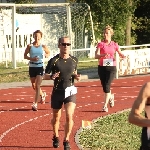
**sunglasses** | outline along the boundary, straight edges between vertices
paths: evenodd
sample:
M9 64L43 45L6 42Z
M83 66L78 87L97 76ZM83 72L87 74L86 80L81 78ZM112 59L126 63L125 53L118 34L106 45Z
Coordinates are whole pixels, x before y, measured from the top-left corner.
M70 46L72 44L68 43L61 43L62 46Z

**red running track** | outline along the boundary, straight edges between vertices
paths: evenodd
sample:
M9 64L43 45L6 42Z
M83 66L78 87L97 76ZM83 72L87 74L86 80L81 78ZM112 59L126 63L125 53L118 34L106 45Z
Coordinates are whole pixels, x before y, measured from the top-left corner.
M31 110L31 106L34 99L34 95L33 91L31 87L12 88L6 89L0 89L0 117L1 121L0 130L0 146L1 146L0 150L53 150L52 143L52 138L53 134L51 124L50 126L50 121L52 117L51 111L49 103L50 99L50 94L53 86L43 86L42 88L47 94L46 101L47 103L43 105L41 104L38 105L39 111L35 112ZM108 113L101 112L103 104L103 99L102 88L99 80L95 81L81 82L75 84L78 88L77 101L77 105L74 117L74 122L75 122L72 133L70 139L72 150L79 150L75 142L74 138L77 131L81 126L81 121L84 120L89 120L89 121L108 114L114 113L121 110L130 108L132 105L142 85L150 80L150 76L142 76L138 77L133 77L129 78L115 79L112 85L112 92L115 93L115 107L109 109ZM63 150L62 141L63 143L63 137L64 131L63 126L65 122L64 112L62 109L62 116L60 126L60 146L59 150Z

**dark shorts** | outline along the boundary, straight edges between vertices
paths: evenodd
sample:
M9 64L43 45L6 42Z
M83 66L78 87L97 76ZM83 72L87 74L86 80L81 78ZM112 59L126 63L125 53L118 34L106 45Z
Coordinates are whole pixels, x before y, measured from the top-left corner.
M42 77L43 73L43 67L29 67L29 74L30 78L35 77L38 75L41 75Z
M143 127L142 129L141 140L141 145L140 150L150 150L150 139L148 139L147 132L147 127Z
M71 102L76 103L76 95L72 95L66 98L65 97L65 92L63 91L54 91L53 93L52 91L51 100L51 108L56 109L61 109L63 104L65 104Z

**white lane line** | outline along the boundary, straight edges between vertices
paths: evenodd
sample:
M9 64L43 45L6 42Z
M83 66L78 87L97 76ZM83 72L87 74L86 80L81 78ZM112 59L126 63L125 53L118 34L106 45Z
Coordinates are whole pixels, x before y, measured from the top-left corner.
M8 110L4 111L2 111L4 110L0 111L0 114L5 112L18 110L19 109L23 109L29 106L22 106L24 107L16 108L12 108Z
M4 132L0 135L0 142L2 142L2 139L11 131L22 125L25 125L23 124L39 119L37 118L42 118L42 117L50 115L51 114L45 114L45 115L33 118L30 119L21 123L14 126ZM130 97L134 98L136 96L120 96L123 97ZM88 106L92 105L93 104L88 104L83 107ZM76 108L81 108L84 106L79 106ZM126 98L122 99L120 100L123 100L128 99ZM24 107L20 107L23 108L28 107L26 106ZM94 103L96 105L99 103ZM15 110L13 109L8 109L11 110ZM1 111L0 113L3 112L5 111ZM96 90L92 90L90 91L94 91ZM98 85L93 85L96 86ZM96 95L99 96L101 95ZM86 97L81 97L84 98ZM105 102L100 102L103 103ZM20 108L15 108L18 109ZM6 93L5 95L7 95ZM23 96L25 96L24 94ZM23 97L22 99L24 99ZM8 101L10 101L9 99Z
M32 118L23 122L12 127L7 130L0 135L0 142L2 142L2 139L11 131L20 126L25 124L26 123L30 122L34 120L36 120L42 116L40 116L38 117ZM49 116L48 115L50 114L46 114L41 117Z
M0 142L2 142L2 139L11 131L15 129L20 126L30 122L38 119L39 118L45 117L51 114L53 113L50 113L50 114L46 114L42 116L42 115L38 117L32 118L28 120L14 126L10 128L4 132L0 135ZM79 109L80 108L92 105L93 104L87 104L87 105L75 107ZM120 99L123 100L128 98L123 98L125 99ZM96 105L99 103L94 103ZM100 102L103 103L105 102ZM25 107L27 107L26 105ZM64 109L63 111L65 111ZM26 115L25 117L27 117ZM84 98L85 98L85 97L84 96ZM116 101L116 100L115 99L115 101ZM17 109L18 109L18 108L17 107ZM2 111L1 110L1 112L2 112ZM77 117L77 116L76 115L76 117Z

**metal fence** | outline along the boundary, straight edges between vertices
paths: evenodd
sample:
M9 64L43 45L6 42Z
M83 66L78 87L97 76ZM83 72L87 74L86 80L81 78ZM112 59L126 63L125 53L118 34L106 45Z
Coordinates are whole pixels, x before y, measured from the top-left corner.
M18 59L18 53L22 53L21 57L26 46L33 42L33 32L36 30L40 30L43 32L42 43L48 46L52 54L58 53L58 38L65 35L69 36L71 39L71 49L78 49L89 48L91 44L89 40L89 37L93 36L93 39L95 39L94 34L92 18L90 11L90 7L86 4L82 3L54 3L32 4L15 4L3 3L0 7L0 15L1 19L0 30L0 35L1 43L0 52L2 52L4 57L6 55L5 61L13 61L13 67L16 68L16 62ZM82 52L77 52L73 55L79 56L84 55L80 53ZM19 26L19 30L16 31L16 26ZM12 52L12 56L9 56L10 52ZM3 57L1 60L4 61Z

